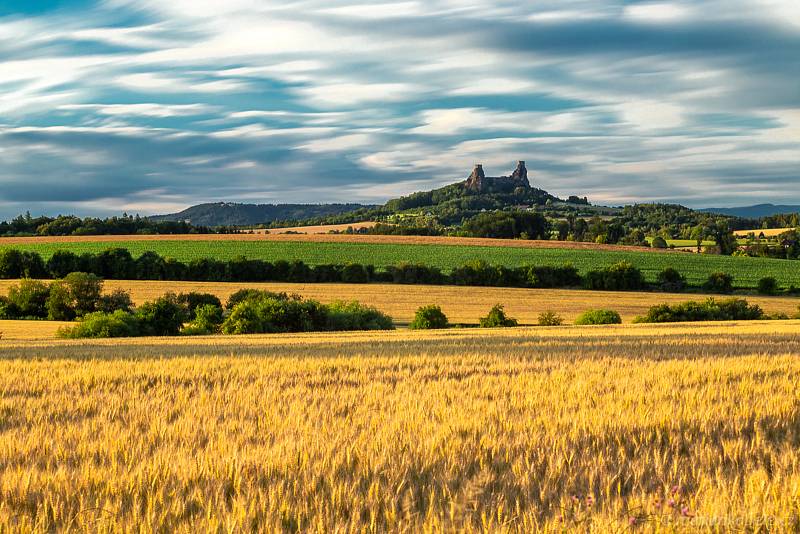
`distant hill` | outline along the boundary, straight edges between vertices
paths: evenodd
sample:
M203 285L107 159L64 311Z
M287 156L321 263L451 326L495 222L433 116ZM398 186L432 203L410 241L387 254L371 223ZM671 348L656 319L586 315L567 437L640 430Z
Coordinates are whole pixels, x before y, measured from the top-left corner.
M298 221L333 216L365 208L372 207L354 203L346 204L250 204L223 202L196 205L177 213L148 217L153 221L180 221L187 222L195 226L241 226L262 224L268 224L275 221Z
M708 208L697 210L706 213L713 213L737 217L753 219L780 214L796 213L800 213L800 205L785 205L763 204L754 205L752 206L727 208Z

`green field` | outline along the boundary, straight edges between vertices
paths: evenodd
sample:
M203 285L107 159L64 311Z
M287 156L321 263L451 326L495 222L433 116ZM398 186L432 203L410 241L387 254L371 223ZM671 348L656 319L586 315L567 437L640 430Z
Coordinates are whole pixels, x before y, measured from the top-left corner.
M700 284L713 272L725 272L734 276L736 287L754 288L761 277L774 276L782 287L800 286L800 262L796 261L756 258L701 255L686 253L656 253L636 251L611 251L564 249L546 249L452 245L283 242L212 241L121 241L16 245L12 247L37 252L46 258L57 250L69 250L77 253L98 252L110 247L128 248L135 257L148 250L183 261L207 257L225 260L240 256L265 260L300 260L310 265L353 262L383 267L403 262L422 263L438 267L445 271L478 259L511 267L525 265L560 265L571 262L582 273L627 260L642 270L649 281L654 281L658 272L667 267L674 267L683 273L691 284Z

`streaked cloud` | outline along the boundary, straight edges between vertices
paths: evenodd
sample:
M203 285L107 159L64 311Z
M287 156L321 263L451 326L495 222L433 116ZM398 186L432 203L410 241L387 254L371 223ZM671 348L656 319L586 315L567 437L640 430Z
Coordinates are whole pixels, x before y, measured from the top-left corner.
M560 195L579 194L611 204L642 200L677 201L696 206L763 201L800 202L800 5L794 0L674 0L670 1L552 0L387 1L313 0L286 2L267 0L94 0L6 8L0 26L0 217L23 211L77 212L161 211L208 200L288 201L375 201L464 178L474 162L481 161L490 172L508 171L516 159L526 159L535 184Z

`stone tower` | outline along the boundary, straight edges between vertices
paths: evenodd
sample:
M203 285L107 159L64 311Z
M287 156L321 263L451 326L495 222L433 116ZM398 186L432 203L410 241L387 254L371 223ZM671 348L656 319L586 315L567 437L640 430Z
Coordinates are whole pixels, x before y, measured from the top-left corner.
M520 187L530 188L530 184L528 180L527 171L524 161L520 160L517 165L515 170L510 177L515 186Z
M472 190L481 191L484 185L485 175L481 164L476 164L472 172L466 181L466 188Z

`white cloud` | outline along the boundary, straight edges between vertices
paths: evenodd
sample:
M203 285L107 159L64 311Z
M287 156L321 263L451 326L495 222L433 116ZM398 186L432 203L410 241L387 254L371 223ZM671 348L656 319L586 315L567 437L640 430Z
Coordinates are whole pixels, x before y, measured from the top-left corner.
M641 101L635 101L625 102L616 106L624 121L628 122L638 129L645 130L669 129L679 127L684 124L683 113L683 108L675 104L656 101L639 100Z
M356 4L322 9L320 12L339 16L372 19L378 19L422 15L424 10L419 2L413 1L407 2L386 3L368 4Z
M683 19L688 17L690 13L686 6L675 3L646 3L642 4L634 4L627 6L624 10L624 16L638 21L659 23L657 22L672 22Z
M404 83L368 83L342 82L312 86L300 89L299 92L313 104L321 106L346 107L365 103L388 102L396 102L420 97L425 90L423 86Z
M351 134L334 137L330 137L312 140L304 144L298 146L298 148L306 150L310 152L338 152L367 146L374 142L374 135L359 133Z
M168 105L151 103L143 103L141 104L111 104L107 105L91 104L63 105L58 108L62 110L75 111L87 110L94 111L99 114L111 116L137 116L163 118L172 117L183 117L199 115L207 113L213 110L213 107L203 104Z
M195 80L170 76L166 74L149 72L122 75L115 80L123 86L147 92L206 92L210 93L223 92L239 92L247 90L250 86L246 82L229 79L225 79L206 81Z

